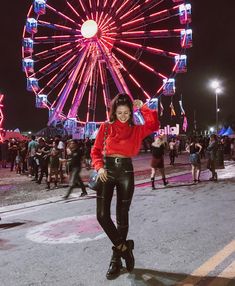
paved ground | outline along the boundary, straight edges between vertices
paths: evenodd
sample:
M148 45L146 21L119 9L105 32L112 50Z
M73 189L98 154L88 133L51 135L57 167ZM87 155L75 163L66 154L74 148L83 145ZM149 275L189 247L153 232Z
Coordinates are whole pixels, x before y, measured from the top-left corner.
M142 155L135 160L136 178L136 189L130 212L130 227L129 238L135 239L135 249L136 267L131 274L123 270L122 275L113 281L107 281L105 275L109 262L111 251L111 244L97 223L95 216L95 192L89 191L89 197L79 199L77 191L71 200L63 201L59 193L65 193L63 189L47 192L43 191L43 186L37 186L34 192L47 194L49 198L40 197L41 201L24 200L23 204L12 204L14 197L10 204L0 207L0 215L2 219L0 226L0 286L106 286L132 286L136 285L167 286L179 285L190 286L235 286L235 215L234 211L235 191L235 167L234 162L226 162L226 168L218 171L219 179L217 183L208 181L209 173L205 169L202 173L202 183L196 185L191 183L191 178L185 155L179 158L179 165L175 167L167 166L170 184L163 188L159 181L157 190L152 191L149 182L145 177L149 159L148 155ZM26 178L12 174L12 178L17 177L17 183L10 178L6 185L7 176L1 177L4 186L14 185L9 192L20 189L23 183L28 189L27 194L34 184ZM115 219L115 198L112 207L113 218ZM5 198L7 190L3 190Z

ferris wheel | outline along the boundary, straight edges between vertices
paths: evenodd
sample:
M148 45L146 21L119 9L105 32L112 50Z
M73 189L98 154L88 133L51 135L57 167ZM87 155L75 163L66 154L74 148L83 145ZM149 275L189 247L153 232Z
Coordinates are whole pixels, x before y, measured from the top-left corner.
M27 90L32 91L36 97L36 108L48 108L49 112L48 125L55 125L58 121L83 123L90 122L101 122L108 119L108 110L112 99L117 92L126 93L133 99L138 98L144 101L160 95L173 95L175 91L175 74L187 72L187 57L184 51L192 46L192 31L189 26L191 22L191 5L182 0L34 0L28 12L26 23L23 33L22 58L23 69L27 78Z

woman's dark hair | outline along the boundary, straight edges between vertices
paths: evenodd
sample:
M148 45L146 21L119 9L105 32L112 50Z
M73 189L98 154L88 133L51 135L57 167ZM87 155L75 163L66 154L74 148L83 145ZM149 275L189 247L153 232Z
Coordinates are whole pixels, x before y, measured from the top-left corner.
M113 122L117 119L116 115L116 111L118 106L125 106L129 107L130 111L130 117L128 121L128 122L130 125L134 125L133 116L133 105L131 100L127 93L120 93L118 94L117 94L111 102L111 106L109 115L110 119L110 122Z
M216 134L211 134L210 138L215 140L216 142L217 140L218 139Z
M190 143L197 143L197 140L195 136L191 136L190 139Z

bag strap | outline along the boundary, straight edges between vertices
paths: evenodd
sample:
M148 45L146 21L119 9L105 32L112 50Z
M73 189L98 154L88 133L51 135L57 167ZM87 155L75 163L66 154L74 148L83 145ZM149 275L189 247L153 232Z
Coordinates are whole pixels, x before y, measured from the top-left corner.
M105 123L104 136L103 149L103 153L104 159L105 161L106 151L106 141L108 133L108 128L109 122L107 121Z

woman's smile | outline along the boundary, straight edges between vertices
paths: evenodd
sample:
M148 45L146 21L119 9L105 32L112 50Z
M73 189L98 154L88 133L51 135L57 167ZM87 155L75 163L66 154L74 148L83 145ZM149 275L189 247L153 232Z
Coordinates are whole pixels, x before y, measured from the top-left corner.
M117 119L123 123L127 122L130 118L131 113L129 107L125 105L121 105L117 107L116 111L116 115Z

